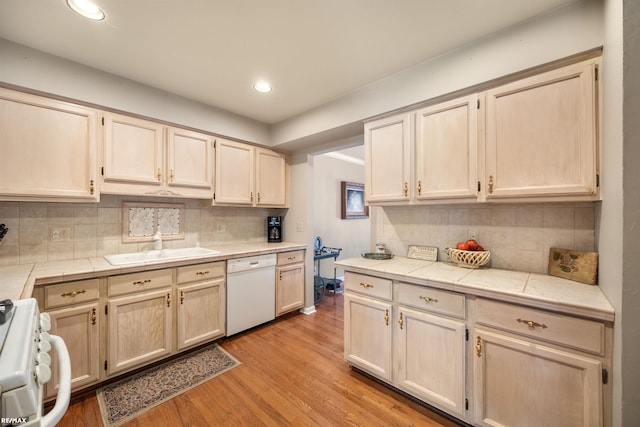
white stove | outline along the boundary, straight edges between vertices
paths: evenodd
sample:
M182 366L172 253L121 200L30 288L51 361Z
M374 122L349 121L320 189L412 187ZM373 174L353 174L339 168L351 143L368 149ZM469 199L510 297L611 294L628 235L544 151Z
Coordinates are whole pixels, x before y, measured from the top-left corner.
M60 337L48 334L50 327L50 319L47 313L40 314L35 298L14 301L8 300L0 301L0 426L18 425L25 426L54 426L62 417L67 410L70 398L71 370L68 352L64 342ZM43 385L51 379L51 358L49 353L53 345L58 359L60 376L59 385L55 406L49 413L43 415Z

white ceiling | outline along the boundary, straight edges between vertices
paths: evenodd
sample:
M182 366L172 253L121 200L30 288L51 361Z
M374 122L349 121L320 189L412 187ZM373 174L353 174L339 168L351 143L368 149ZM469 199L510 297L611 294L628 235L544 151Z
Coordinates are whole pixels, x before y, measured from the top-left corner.
M100 22L90 22L71 11L63 0L0 0L0 37L33 48L269 124L274 124L303 113L414 65L550 10L574 2L566 0L95 0L107 13L107 20ZM258 94L251 89L256 79L268 79L274 87L270 94Z

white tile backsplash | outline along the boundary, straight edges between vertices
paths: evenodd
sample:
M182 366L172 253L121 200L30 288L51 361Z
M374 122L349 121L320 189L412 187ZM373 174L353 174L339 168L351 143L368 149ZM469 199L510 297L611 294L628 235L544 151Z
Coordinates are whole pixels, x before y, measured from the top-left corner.
M122 243L122 201L139 201L161 203L184 203L185 239L165 241L164 245L171 248L192 247L198 243L206 248L226 243L266 241L266 216L271 215L285 216L286 211L281 209L212 207L206 201L177 199L147 198L102 195L100 204L72 203L7 202L0 202L0 222L5 224L10 230L0 244L0 265L9 265L68 260L153 249L153 242ZM53 229L64 231L64 237L53 241L51 234Z
M383 243L395 254L406 256L408 246L413 244L439 247L439 259L449 261L443 249L470 238L472 231L481 245L492 251L491 267L547 274L549 247L557 247L587 251L595 251L595 204L590 203L549 204L467 205L394 207L370 207L372 222L372 246L376 243Z

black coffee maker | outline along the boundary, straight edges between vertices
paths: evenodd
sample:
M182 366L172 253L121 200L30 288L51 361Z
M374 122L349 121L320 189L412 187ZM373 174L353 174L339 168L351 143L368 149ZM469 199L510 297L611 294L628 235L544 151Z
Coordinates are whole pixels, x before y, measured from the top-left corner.
M268 242L271 243L282 242L282 223L281 216L267 216L267 234Z

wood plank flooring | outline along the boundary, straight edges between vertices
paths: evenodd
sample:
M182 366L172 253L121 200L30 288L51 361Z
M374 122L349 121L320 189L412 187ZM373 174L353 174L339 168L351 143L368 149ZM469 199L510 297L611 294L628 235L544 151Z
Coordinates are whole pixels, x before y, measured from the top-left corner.
M399 393L385 387L349 367L343 360L343 295L328 295L316 306L317 312L311 315L293 314L262 327L219 342L221 346L243 363L239 366L156 407L126 423L125 427L148 426L392 426L456 426L456 424ZM87 396L75 398L58 427L101 426L102 422L95 392Z

